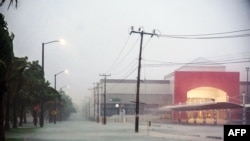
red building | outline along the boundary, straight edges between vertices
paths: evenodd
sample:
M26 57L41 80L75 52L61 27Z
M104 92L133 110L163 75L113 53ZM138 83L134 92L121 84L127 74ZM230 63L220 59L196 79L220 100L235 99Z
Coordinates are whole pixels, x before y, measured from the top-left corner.
M196 97L207 98L214 98L215 101L225 101L232 102L240 104L238 99L233 99L240 96L239 93L239 73L237 72L194 72L176 71L174 76L175 78L175 86L174 103L176 104L180 103L187 102L188 98L188 92L193 91L198 88L207 87L207 90L203 89L203 92L212 92L208 95L205 95L205 93L198 93L197 92ZM219 90L223 91L223 93L219 93ZM213 90L216 89L216 92ZM227 97L229 97L228 101Z
M236 122L241 122L244 115L243 112L241 89L240 74L239 72L226 72L225 66L218 65L203 58L198 58L192 62L178 69L174 72L164 77L165 80L170 80L173 86L173 104L163 107L162 110L172 110L173 120L180 122L191 123L203 123L222 124Z
M176 119L185 120L188 122L205 122L209 121L216 122L218 121L224 123L229 120L241 118L240 117L238 109L234 111L230 108L239 108L241 103L240 98L239 88L240 84L239 79L239 72L213 72L191 71L176 71L174 74L174 105L183 105L182 110L177 110L174 115ZM193 105L193 108L187 108L187 106L190 107L190 105ZM215 104L218 107L214 108ZM186 111L184 112L178 113L181 111ZM202 105L206 104L206 106Z

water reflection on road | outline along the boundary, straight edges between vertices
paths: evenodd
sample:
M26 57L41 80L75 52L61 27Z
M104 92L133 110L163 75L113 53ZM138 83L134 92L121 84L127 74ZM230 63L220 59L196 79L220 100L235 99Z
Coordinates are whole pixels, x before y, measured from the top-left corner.
M38 128L34 133L26 134L21 137L28 141L164 141L168 140L175 141L198 141L202 140L213 141L222 141L223 133L223 126L203 126L168 124L155 124L153 123L151 127L148 127L146 123L141 123L140 126L139 133L134 133L134 123L107 123L105 126L100 123L86 121L65 121L61 122L57 122L57 124L52 124L46 123L44 128ZM13 137L16 135L14 134L6 136L8 137Z

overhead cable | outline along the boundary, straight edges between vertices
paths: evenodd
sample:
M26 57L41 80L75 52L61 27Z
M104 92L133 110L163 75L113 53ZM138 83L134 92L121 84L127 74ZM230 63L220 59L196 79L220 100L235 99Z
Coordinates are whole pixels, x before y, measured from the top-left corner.
M243 30L238 30L223 32L212 33L198 34L188 34L184 35L186 34L180 35L182 34L178 35L169 35L168 33L168 36L206 36L210 35L208 36L213 35L228 34L241 32L250 31L250 29L241 29Z
M193 37L189 36L191 37L185 36L180 36L166 35L162 34L164 35L160 35L160 37L174 38L181 39L216 39L231 38L236 38L245 37L249 37L250 36L250 32L249 34L244 34L234 35L222 36L218 36L204 37Z
M123 46L119 54L115 60L113 64L110 68L110 70L109 68L107 72L110 72L116 64L119 59L121 55L124 50L124 49L126 46L130 38L130 37L129 35Z
M215 39L232 38L249 37L250 35L250 33L245 33L248 31L250 31L250 29L241 29L243 30L238 30L223 32L212 33L200 34L191 34L187 35L184 34L180 35L182 34L177 35L169 34L160 34L159 37L163 37L184 39ZM222 35L220 36L213 36L215 35ZM236 33L238 34L235 34Z

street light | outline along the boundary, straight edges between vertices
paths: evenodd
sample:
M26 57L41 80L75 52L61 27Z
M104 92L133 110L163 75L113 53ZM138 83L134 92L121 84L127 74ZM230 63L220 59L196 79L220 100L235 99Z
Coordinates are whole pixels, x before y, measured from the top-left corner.
M117 109L117 122L119 122L119 116L118 118L119 110L119 104L116 104L115 106Z
M66 70L63 71L61 71L55 74L54 77L54 81L55 89L56 91L56 79L57 75L58 75L64 72L66 74L69 72Z
M44 114L43 103L44 89L44 85L42 85L42 88L40 102L40 106L41 108L39 121L40 125L40 127L43 127L44 125L44 119L43 112ZM47 44L59 42L63 43L66 41L62 40L52 40L54 41L44 42L42 44L42 77L44 80L44 73L45 75L44 70L44 46Z
M68 71L66 70L62 71L61 71L55 74L54 76L55 80L54 78L55 82L54 81L55 85L54 83L55 86L55 91L56 89L56 79L57 75L62 74L64 71L64 73L68 73ZM54 124L56 124L56 113L57 107L56 102L56 98L55 96L54 102L55 106L54 113ZM60 95L59 94L59 96L60 96Z

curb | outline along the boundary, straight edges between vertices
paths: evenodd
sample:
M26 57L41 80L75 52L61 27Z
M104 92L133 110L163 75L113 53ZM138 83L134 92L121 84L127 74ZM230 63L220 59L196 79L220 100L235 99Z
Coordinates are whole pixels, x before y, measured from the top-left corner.
M222 137L214 136L206 136L206 138L211 138L220 140L224 139Z

